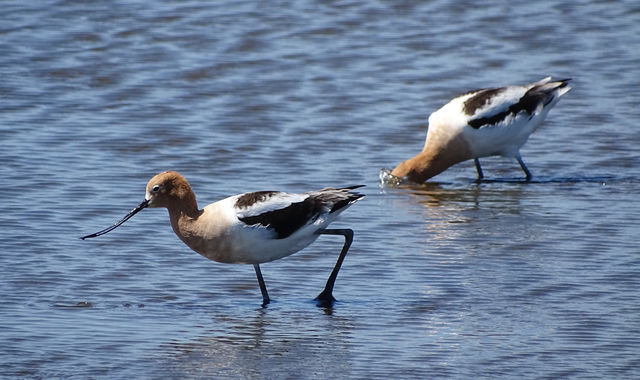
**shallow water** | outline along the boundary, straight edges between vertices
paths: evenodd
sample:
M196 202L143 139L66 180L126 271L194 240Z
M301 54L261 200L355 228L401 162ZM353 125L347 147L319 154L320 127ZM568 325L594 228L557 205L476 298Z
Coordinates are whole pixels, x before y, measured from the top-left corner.
M640 7L636 2L554 1L466 5L447 2L375 2L358 0L326 2L151 2L4 1L0 29L0 144L3 212L0 216L0 357L0 377L67 378L472 378L640 378L640 252L638 248L640 168L638 119L640 115ZM146 210L109 235L85 242L77 238L109 226L143 199L145 182L158 171L177 169L189 179L202 205L239 192L270 189L305 191L328 186L366 184L366 196L332 226L354 228L355 240L336 284L337 305L331 310L317 309L312 300L324 284L342 244L340 237L323 237L300 253L262 267L274 303L264 310L252 267L212 263L187 249L172 233L165 210ZM527 83L548 75L573 78L573 86L521 152L535 179L526 184L517 163L501 158L482 159L486 180L476 184L473 162L460 163L423 186L380 186L379 173L420 151L424 140L426 116L462 91L487 86Z

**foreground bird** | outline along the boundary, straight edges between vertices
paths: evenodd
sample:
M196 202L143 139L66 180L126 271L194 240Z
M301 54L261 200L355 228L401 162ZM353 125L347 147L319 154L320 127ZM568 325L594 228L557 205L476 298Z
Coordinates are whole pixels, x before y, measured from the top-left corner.
M177 236L193 250L211 260L224 263L253 264L263 296L263 306L267 305L270 301L259 265L288 256L306 247L323 234L345 236L345 244L324 289L316 299L319 306L332 307L334 300L332 292L337 275L353 239L353 231L349 229L330 229L326 228L339 214L365 195L350 191L362 186L339 188L330 188L299 194L271 191L252 192L232 196L198 209L195 195L185 178L176 171L167 171L154 176L147 184L145 200L114 225L99 232L82 237L83 240L105 234L119 226L146 207L163 207L168 209L172 227Z
M533 177L520 156L519 149L543 121L552 107L556 105L560 97L570 90L569 79L553 81L548 77L537 82L524 86L513 86L476 90L457 97L435 112L431 114L428 120L428 130L425 145L421 153L397 166L391 174L397 177L406 178L413 182L420 183L442 172L453 165L466 160L474 159L479 180L484 177L478 158L488 156L499 155L516 159L525 173L527 181Z

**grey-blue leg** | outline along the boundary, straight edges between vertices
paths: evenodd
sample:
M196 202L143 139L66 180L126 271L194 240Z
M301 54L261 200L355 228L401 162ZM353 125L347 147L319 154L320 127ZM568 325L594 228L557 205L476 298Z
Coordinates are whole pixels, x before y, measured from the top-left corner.
M478 158L475 158L474 161L478 176L478 180L480 180L484 177L482 169Z
M261 270L258 264L254 264L254 268L256 273L259 284L262 294L263 298L263 302L262 307L265 307L270 301L270 300L266 287L265 283L262 276Z
M335 301L335 299L332 294L336 278L353 239L353 231L350 229L325 229L318 231L319 234L340 235L345 236L345 242L338 259L330 275L323 291L316 297L317 305L321 307L331 307Z
M526 177L526 181L530 181L532 177L532 175L531 173L526 166L522 159L520 155L519 154L516 158L522 169L525 173Z

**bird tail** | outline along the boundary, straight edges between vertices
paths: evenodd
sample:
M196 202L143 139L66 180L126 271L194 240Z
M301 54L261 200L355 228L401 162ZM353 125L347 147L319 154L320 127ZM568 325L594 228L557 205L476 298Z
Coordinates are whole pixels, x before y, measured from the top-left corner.
M329 213L333 213L337 211L341 211L366 195L354 191L352 190L365 186L363 185L354 185L356 186L351 186L339 188L327 188L315 191L309 193L330 207Z
M559 80L554 80L549 76L531 85L530 92L535 92L553 95L552 98L558 98L566 93L571 90L571 86L569 84L572 78L568 78Z

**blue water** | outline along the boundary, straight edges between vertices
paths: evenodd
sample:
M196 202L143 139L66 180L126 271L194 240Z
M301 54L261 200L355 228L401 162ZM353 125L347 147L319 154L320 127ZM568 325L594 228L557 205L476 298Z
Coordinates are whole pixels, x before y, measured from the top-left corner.
M151 2L3 1L0 28L0 197L3 211L0 215L0 378L354 378L640 378L640 202L640 128L640 5L633 1L513 1L508 3L388 2L354 0L326 2ZM314 301L343 246L340 237L325 236L300 253L261 267L274 302L264 309L252 266L214 264L191 251L173 235L165 210L145 210L108 235L84 242L78 237L107 227L143 200L145 183L155 173L169 169L181 171L193 186L201 206L239 192L273 189L300 192L330 186L365 184L366 196L331 226L355 230L355 239L335 285L338 302L331 311L315 307ZM473 162L460 163L423 186L381 186L379 173L418 153L424 142L427 115L461 92L480 87L528 83L548 75L573 78L573 90L562 99L521 152L535 180L525 184L517 162L501 158L482 159L486 182L476 183Z

